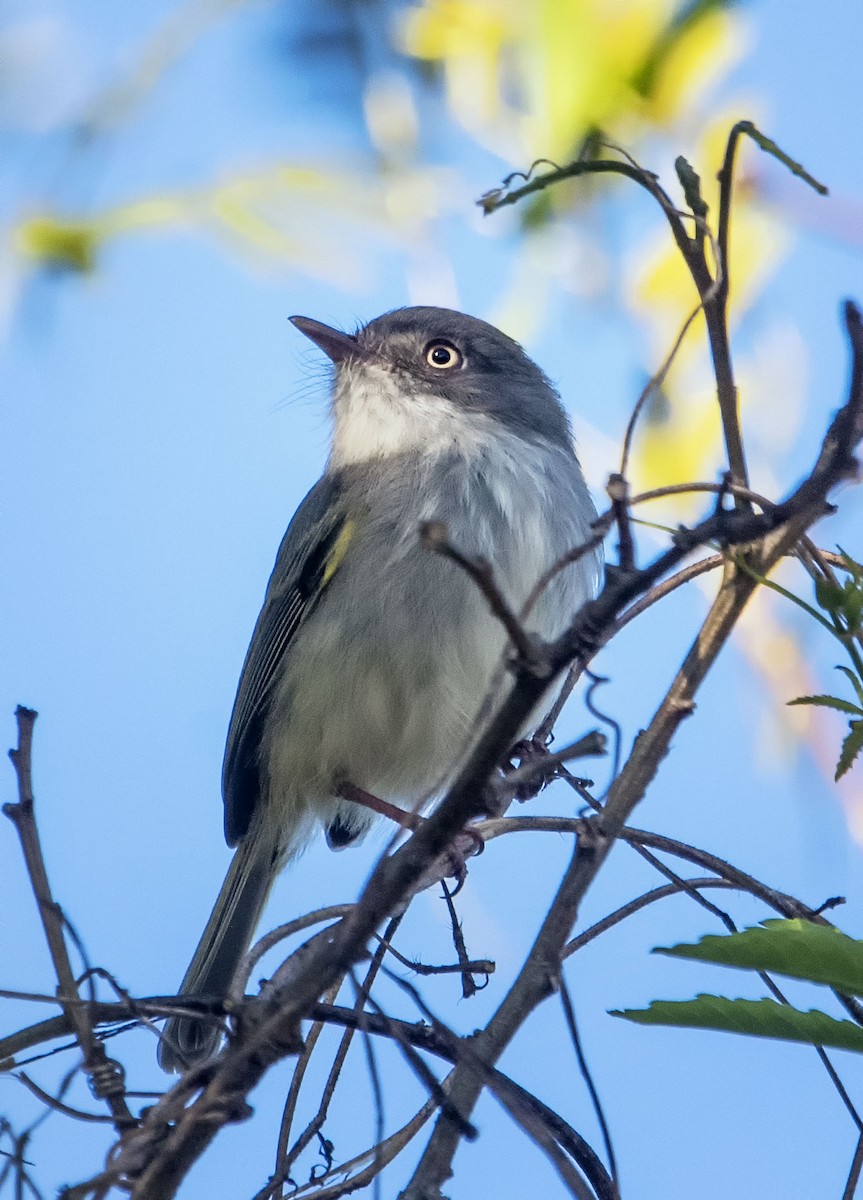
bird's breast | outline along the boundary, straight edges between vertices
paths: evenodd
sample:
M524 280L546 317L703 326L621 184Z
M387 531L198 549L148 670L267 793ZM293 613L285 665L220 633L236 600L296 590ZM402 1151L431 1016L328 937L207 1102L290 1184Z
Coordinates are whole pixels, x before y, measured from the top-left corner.
M540 577L567 550L586 536L593 511L574 459L561 451L558 465L521 444L495 456L404 462L399 471L381 472L374 488L366 487L355 508L362 512L340 566L292 644L276 686L264 749L274 809L301 798L326 820L335 814L333 792L342 779L396 802L415 806L439 791L459 765L481 719L492 711L506 681L507 636L475 581L454 561L421 545L420 528L425 521L442 522L452 545L463 554L489 562L494 584L518 613ZM527 627L546 637L557 635L592 590L593 563L560 572L526 619Z

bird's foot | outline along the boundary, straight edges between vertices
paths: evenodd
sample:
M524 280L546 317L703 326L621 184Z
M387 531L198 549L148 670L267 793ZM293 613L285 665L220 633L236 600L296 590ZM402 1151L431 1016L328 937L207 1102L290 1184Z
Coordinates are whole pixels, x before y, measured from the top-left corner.
M455 837L450 845L422 877L422 884L416 890L423 890L443 878L453 878L456 884L454 894L461 890L467 876L467 859L483 852L486 843L478 832L468 826ZM417 813L405 810L349 782L344 782L337 788L337 794L342 798L357 804L391 820L401 827L416 832L425 822L426 818ZM332 848L341 848L351 840L347 826L337 819L327 829L327 840Z
M533 737L520 740L514 745L508 755L504 770L505 775L514 772L529 763L532 767L530 778L517 785L512 793L515 799L522 802L535 798L556 776L558 765L549 755L547 742L539 738Z

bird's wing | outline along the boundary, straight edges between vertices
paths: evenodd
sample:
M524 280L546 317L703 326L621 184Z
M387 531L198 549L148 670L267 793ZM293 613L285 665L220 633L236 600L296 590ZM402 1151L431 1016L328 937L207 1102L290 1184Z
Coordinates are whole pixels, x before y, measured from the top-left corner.
M228 845L234 845L247 833L260 790L260 746L262 731L272 697L272 686L281 662L303 620L309 615L340 565L354 528L341 505L338 481L325 475L305 497L284 535L242 671L230 723L223 766L222 787L225 810L225 834Z

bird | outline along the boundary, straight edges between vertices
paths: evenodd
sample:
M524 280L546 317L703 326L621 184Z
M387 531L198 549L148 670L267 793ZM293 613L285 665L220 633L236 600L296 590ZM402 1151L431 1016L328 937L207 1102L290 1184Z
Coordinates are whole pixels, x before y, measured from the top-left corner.
M383 314L349 334L306 316L289 319L332 363L331 440L326 467L297 510L283 538L244 662L228 731L222 778L225 837L236 851L179 993L224 998L251 940L275 878L321 828L333 850L358 842L378 816L357 798L376 797L417 812L443 793L506 684L507 635L477 585L455 562L424 547L419 531L433 521L459 553L489 563L495 586L517 614L542 576L573 548L588 541L596 512L576 455L569 418L552 383L515 340L481 319L441 307L404 307ZM560 635L598 588L602 553L595 548L554 574L524 619L525 629L546 639ZM158 1059L166 1071L180 1071L214 1054L222 1034L213 1022L177 1015L166 1024Z

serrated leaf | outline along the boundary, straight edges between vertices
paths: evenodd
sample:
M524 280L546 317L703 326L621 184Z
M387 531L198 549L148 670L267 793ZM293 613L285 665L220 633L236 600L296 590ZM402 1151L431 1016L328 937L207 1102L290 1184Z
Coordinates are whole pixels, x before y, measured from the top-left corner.
M849 771L863 747L863 721L850 721L850 730L843 742L834 778L836 782Z
M655 953L714 964L769 972L826 985L853 995L863 995L863 942L849 937L833 927L799 919L765 921L761 926L726 935L706 935L698 943L656 948Z
M848 667L843 665L837 665L835 669L843 673L850 681L862 705L863 703L863 685L855 672Z
M830 708L845 714L863 717L863 709L846 700L828 695L811 695L799 697L786 702L789 706L802 705L810 705Z
M691 1001L654 1001L645 1010L616 1010L610 1014L639 1024L712 1030L863 1052L863 1028L850 1021L835 1019L818 1010L802 1011L767 998L755 1001L703 994Z

